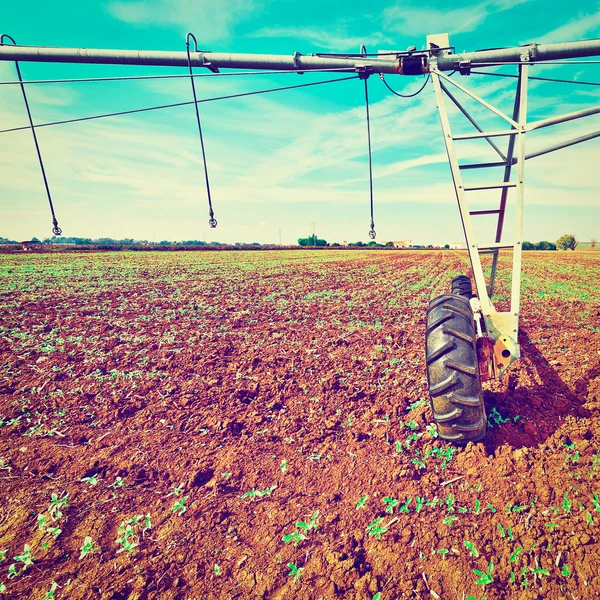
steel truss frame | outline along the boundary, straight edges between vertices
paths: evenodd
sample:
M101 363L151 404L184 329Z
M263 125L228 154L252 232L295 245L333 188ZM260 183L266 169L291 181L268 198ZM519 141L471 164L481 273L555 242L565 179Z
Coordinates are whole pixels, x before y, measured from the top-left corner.
M512 362L521 356L518 340L522 259L523 225L523 209L525 194L525 161L557 150L599 137L600 130L554 145L526 155L526 134L531 131L600 113L600 105L591 108L530 123L527 122L528 78L531 55L531 47L523 47L518 63L518 76L512 116L508 116L493 105L453 79L438 68L435 54L431 57L429 65L446 149L462 224L478 296L471 301L477 327L480 374L484 380L500 376ZM497 274L500 250L512 250L512 266L510 306L508 311L497 311L491 299ZM448 83L506 122L511 128L485 132L450 90ZM460 164L454 142L472 139L484 139L499 156L501 161ZM472 217L497 214L495 241L480 246L474 231ZM469 210L469 192L500 189L499 206L484 210ZM476 133L453 135L446 105L447 99L454 104L474 128ZM509 189L516 189L515 206L514 235L512 243L502 242ZM499 167L503 169L503 177L488 183L464 183L462 172L474 169L498 172ZM480 258L485 254L492 254L491 274L487 283ZM503 152L493 140L508 136L507 151ZM431 36L428 40L438 44L441 36ZM460 71L468 75L469 66Z

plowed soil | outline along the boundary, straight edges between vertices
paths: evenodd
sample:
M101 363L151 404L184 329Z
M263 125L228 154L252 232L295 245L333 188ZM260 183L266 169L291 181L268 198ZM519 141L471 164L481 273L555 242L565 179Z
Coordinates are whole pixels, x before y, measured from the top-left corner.
M525 253L520 341L523 355L501 380L484 385L489 428L485 441L459 448L436 439L427 395L424 356L425 315L429 298L448 291L451 277L468 271L466 254L458 252L293 251L276 252L48 254L0 256L0 588L6 598L131 599L357 599L585 599L600 595L600 253ZM502 278L498 302L508 294Z

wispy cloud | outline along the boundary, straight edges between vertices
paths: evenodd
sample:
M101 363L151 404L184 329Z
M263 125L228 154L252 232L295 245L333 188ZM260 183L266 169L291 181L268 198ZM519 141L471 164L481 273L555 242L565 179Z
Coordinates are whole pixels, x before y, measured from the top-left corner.
M392 44L392 39L378 31L360 35L349 33L346 26L337 25L325 27L305 26L274 26L261 28L251 34L250 37L259 38L278 38L300 40L305 44L311 44L317 47L333 51L344 51L357 52L362 44L376 48L383 44Z
M421 35L445 32L452 33L472 31L490 16L510 9L529 0L489 0L483 2L456 8L445 7L441 9L426 8L422 5L409 6L404 3L392 5L385 10L383 16L383 22L387 30L402 33L409 32L413 35Z
M258 0L230 0L226 2L210 2L206 0L111 0L107 6L109 13L118 19L130 24L144 26L168 26L186 29L195 33L201 47L204 43L226 38L232 35L236 26L252 15L263 4Z
M543 43L552 43L572 41L576 41L588 37L598 37L600 34L600 2L596 2L591 6L595 7L589 12L580 11L575 18L557 28L550 31L539 36L536 41Z

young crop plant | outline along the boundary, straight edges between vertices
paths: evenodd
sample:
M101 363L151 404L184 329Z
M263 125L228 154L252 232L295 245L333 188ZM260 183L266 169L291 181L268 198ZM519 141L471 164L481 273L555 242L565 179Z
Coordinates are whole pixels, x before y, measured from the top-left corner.
M90 536L85 536L82 546L80 550L79 560L81 560L89 554L94 551L95 547L94 546L94 542Z
M476 569L473 570L474 574L480 578L476 582L476 584L484 586L493 583L494 580L492 575L494 567L493 561L490 559L486 572Z
M42 600L54 600L55 596L55 592L59 586L58 585L55 581L52 581L51 587L49 591L47 592L46 593Z
M383 501L387 506L386 507L386 513L394 514L393 513L394 509L399 503L400 502L396 499L391 497L385 497L384 496Z
M375 537L379 540L382 534L388 531L388 527L382 524L383 517L379 517L367 526L367 529L369 536Z
M189 497L190 496L183 496L183 497L176 501L173 506L172 511L174 513L180 516L184 514L186 512L187 508L185 507L185 503Z
M99 482L98 478L98 474L94 474L93 476L83 477L80 481L88 483L92 486L96 486Z
M254 489L254 488L250 491L244 493L241 497L242 499L249 498L254 499L259 498L266 496L270 496L272 492L276 489L277 485L274 485L262 491Z
M294 582L298 582L297 581L300 575L303 570L303 567L299 567L294 563L288 563L287 566L290 569L289 576L294 578Z
M366 495L358 499L356 506L356 510L364 508L369 497L369 495Z
M221 569L219 565L215 563L213 569L214 573L216 576L220 576L222 573Z
M518 564L519 559L519 555L523 552L523 548L519 547L512 553L509 559L509 563L513 563Z
M57 521L61 519L63 515L62 509L68 508L68 494L65 492L63 496L59 497L56 493L51 493L51 501L48 510L53 521Z
M463 543L465 547L469 550L470 554L476 558L480 557L479 556L479 553L477 549L474 544L464 539Z
M132 552L135 547L139 546L139 538L137 531L139 528L140 524L144 519L144 515L136 515L121 522L118 529L118 533L119 537L115 540L116 544L121 546L117 552L118 553L126 551L129 553Z
M23 562L23 571L25 571L28 566L32 566L35 559L31 554L31 549L29 545L25 543L23 553L20 555L14 556L13 559L15 562Z

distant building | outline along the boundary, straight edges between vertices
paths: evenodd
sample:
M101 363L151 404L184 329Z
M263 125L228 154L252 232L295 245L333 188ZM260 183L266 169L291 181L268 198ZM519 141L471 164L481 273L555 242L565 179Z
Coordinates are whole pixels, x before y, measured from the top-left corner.
M24 241L20 242L21 248L24 251L31 251L33 250L42 248L42 241L41 243L38 239L34 240Z
M393 241L393 247L398 248L408 248L412 247L412 241L410 240L402 240L398 241Z
M464 242L452 242L454 243L450 243L450 249L457 250L463 250L467 249L466 243Z

